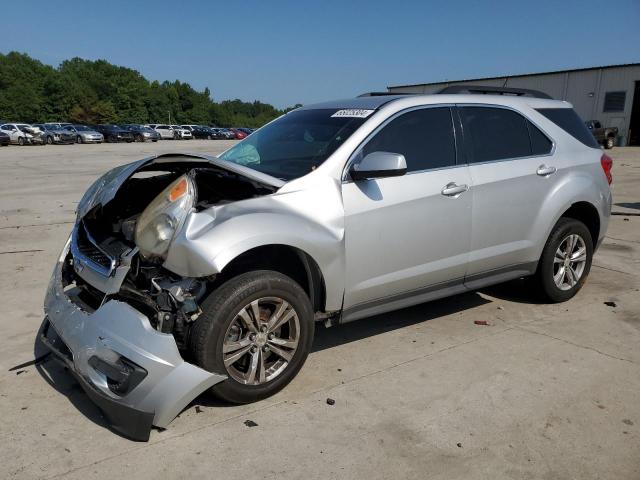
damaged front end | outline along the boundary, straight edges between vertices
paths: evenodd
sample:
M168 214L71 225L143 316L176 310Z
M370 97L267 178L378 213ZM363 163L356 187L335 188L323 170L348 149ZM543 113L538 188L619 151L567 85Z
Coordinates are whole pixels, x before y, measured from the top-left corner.
M181 276L164 267L164 258L173 238L189 216L215 205L273 193L278 185L225 163L214 158L189 155L167 155L150 158L114 169L103 176L88 190L79 205L77 219L70 237L57 263L47 291L45 302L46 317L40 338L73 373L89 396L101 409L115 430L134 440L148 440L151 426L166 427L181 410L197 396L227 376L206 371L184 360L191 326L201 313L199 305L215 280L215 276L195 278Z

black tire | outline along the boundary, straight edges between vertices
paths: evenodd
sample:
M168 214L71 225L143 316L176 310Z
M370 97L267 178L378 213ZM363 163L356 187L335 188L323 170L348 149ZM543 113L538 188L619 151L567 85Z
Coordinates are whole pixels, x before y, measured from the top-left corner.
M137 134L135 138L135 141L138 142L144 142L144 138L141 134Z
M24 137L19 137L18 139L18 143L20 146L24 146L25 145L25 141Z
M108 136L107 138L107 142L109 143L113 143L117 142L117 140L115 136Z
M190 336L190 348L197 364L206 370L228 376L228 379L212 387L211 391L215 396L232 403L242 404L256 401L271 396L287 385L296 375L303 365L312 346L314 333L314 316L310 300L302 288L290 278L277 272L265 270L258 270L237 276L228 281L209 294L201 306L203 313L196 321ZM244 384L231 377L223 362L223 344L226 334L239 311L253 301L265 297L277 297L286 301L293 307L298 315L300 329L297 349L285 369L274 378L261 384L253 385Z
M81 135L78 135L76 138L76 143L80 144L84 143Z
M47 136L46 138L46 142L48 145L52 145L53 143L53 138L51 136Z
M611 149L614 147L615 139L610 137L605 140L604 148L607 149Z
M575 295L583 286L589 273L592 262L593 252L593 241L590 232L584 223L574 219L562 217L557 223L551 233L546 243L541 256L535 276L535 281L543 298L550 302L555 303L567 301ZM566 290L561 289L556 283L554 279L556 253L565 239L571 235L578 235L582 240L586 249L586 258L584 267L576 283ZM562 264L558 264L560 269Z

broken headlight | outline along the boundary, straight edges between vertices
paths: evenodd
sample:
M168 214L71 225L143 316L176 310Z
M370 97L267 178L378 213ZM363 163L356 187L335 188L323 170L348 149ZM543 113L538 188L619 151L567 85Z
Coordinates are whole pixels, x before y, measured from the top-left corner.
M193 206L195 198L195 187L190 177L186 175L182 175L157 196L147 207L138 219L135 230L135 242L143 256L147 258L164 257L176 233L185 221L187 215Z

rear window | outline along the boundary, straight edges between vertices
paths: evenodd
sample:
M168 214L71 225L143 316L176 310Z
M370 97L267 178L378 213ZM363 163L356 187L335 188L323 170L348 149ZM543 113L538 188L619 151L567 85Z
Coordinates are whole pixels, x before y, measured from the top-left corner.
M536 110L576 139L585 145L592 148L600 148L595 138L574 110L570 108L545 108Z

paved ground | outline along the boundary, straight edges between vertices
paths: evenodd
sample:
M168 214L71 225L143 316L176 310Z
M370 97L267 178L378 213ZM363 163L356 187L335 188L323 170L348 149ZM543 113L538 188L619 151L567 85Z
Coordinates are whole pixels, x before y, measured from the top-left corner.
M183 150L215 152L225 147L221 140L149 144L6 147L0 149L0 293L4 303L0 323L3 336L0 351L0 478L173 478L356 478L629 479L640 479L640 183L640 149L613 149L616 211L636 216L614 215L606 241L598 253L587 285L577 298L563 305L535 305L519 281L330 329L318 328L316 347L298 378L278 396L250 406L230 407L202 397L162 432L153 431L150 443L134 443L109 432L97 410L67 375L56 367L47 366L57 385L48 384L46 370L30 366L9 372L11 367L33 359L34 336L42 318L42 298L54 261L70 229L77 199L98 173L117 164L132 161L154 151ZM492 326L475 326L473 320L488 320ZM246 427L245 420L253 420L258 426ZM326 405L326 398L335 399L335 406Z

